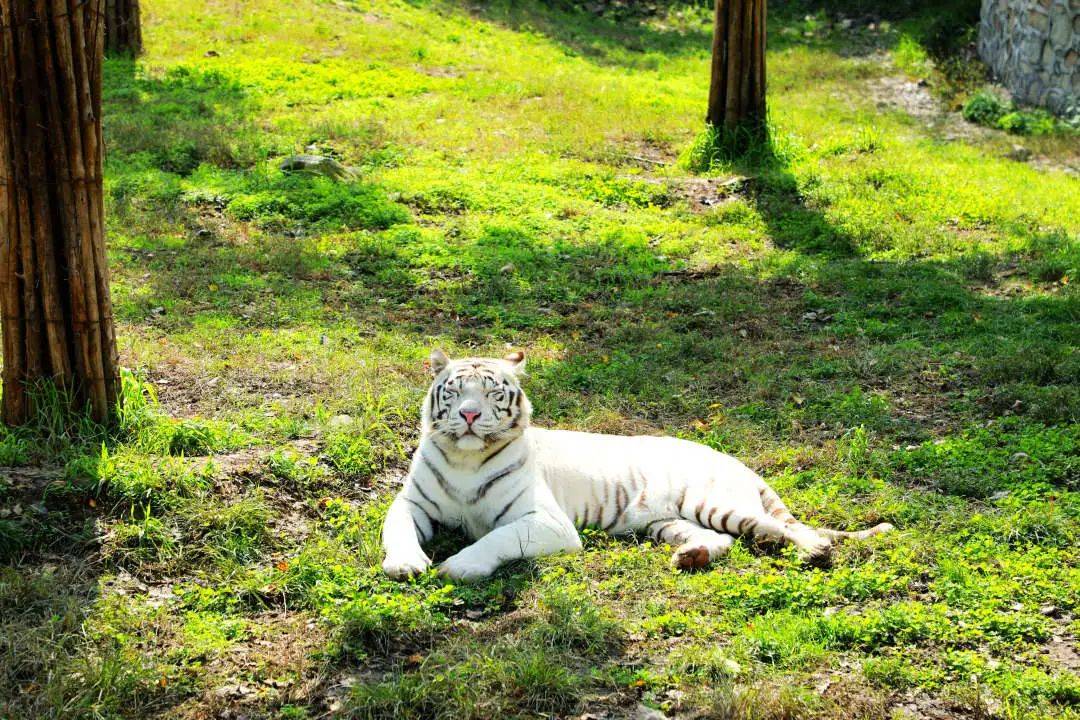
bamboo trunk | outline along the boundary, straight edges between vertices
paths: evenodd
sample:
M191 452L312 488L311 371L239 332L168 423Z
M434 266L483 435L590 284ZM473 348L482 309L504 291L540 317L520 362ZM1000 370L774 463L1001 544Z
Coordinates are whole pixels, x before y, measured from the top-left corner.
M106 14L105 23L106 27L105 40L106 50L111 54L119 54L133 56L140 54L142 50L141 23L139 0L105 0L106 6Z
M104 243L101 124L100 120L105 0L0 0L0 259L0 298L4 350L2 420L9 424L23 423L34 410L27 389L40 382L53 382L100 422L109 420L119 391L118 365Z
M734 130L742 128L756 131L764 128L766 119L765 84L765 38L766 0L716 0L710 87L707 122L714 127Z

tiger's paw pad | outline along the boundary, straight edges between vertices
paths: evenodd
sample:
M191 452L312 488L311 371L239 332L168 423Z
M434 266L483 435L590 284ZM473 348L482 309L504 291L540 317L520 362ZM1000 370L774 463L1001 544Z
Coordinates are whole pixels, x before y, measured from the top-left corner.
M709 565L710 561L710 554L708 548L703 545L682 546L676 550L672 557L672 562L675 567L681 570L693 570L703 568Z

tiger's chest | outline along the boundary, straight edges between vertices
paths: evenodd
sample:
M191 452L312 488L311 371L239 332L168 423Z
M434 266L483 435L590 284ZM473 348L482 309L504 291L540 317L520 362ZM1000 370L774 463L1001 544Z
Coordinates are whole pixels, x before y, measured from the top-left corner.
M460 528L472 539L477 539L488 533L496 527L495 520L499 510L496 506L498 498L486 498L476 501L470 501L470 498L457 499L447 498L444 520L447 525Z

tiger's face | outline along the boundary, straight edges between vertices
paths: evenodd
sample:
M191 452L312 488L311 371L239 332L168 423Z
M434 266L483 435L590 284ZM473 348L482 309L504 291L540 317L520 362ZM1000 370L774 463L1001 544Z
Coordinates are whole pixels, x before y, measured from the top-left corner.
M423 422L425 430L438 435L458 449L465 451L481 450L491 445L520 435L529 422L531 407L520 385L518 375L524 365L524 353L514 353L503 359L473 358L452 361L439 349L431 353L429 364L434 378L424 405Z

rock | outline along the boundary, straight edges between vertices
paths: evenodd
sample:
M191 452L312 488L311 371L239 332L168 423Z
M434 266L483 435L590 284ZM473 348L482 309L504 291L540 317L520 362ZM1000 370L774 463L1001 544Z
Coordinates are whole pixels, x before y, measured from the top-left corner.
M340 181L352 178L354 173L336 160L327 156L306 154L289 156L280 163L279 168L284 172L304 172L321 175L330 179Z
M328 423L329 427L337 429L351 425L353 422L353 418L346 414L340 414L331 418Z
M1032 154L1028 148L1018 144L1013 144L1011 151L1005 156L1009 159L1022 162L1029 160Z
M635 709L633 717L634 720L668 720L668 717L660 711L639 703Z

